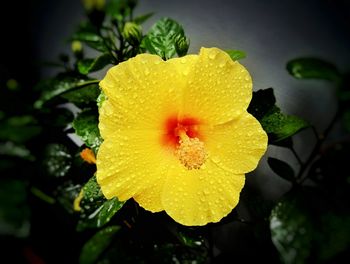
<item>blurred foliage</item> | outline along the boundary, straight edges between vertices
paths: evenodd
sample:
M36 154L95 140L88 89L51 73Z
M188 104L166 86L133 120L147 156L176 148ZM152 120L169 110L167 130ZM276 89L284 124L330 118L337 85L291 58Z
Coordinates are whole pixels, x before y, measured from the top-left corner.
M299 117L286 114L279 108L272 88L261 89L254 92L248 111L258 119L268 135L270 144L285 148L293 153L299 164L298 169L277 157L268 157L267 161L272 173L291 183L291 188L277 201L265 200L258 191L248 186L242 192L240 203L246 207L247 213L242 216L240 210L235 210L219 223L201 227L183 227L162 213L152 214L142 209L132 200L121 202L115 198L108 200L103 196L95 178L96 166L84 160L80 153L86 147L90 148L97 154L101 139L98 126L98 109L106 98L98 86L99 81L90 75L141 53L148 52L166 59L187 54L190 43L181 25L170 18L161 18L145 34L141 25L153 16L153 12L134 17L134 10L137 4L137 0L84 0L87 20L79 25L71 38L73 56L61 55L57 64L61 68L56 76L38 82L32 90L29 86L30 96L22 96L21 109L13 108L20 96L26 94L23 85L12 77L1 82L2 94L0 98L0 168L2 176L0 194L0 238L10 239L22 247L23 259L46 260L50 263L231 263L232 259L242 260L263 259L273 263L334 263L349 255L350 233L350 177L347 166L350 149L349 137L330 143L325 140L336 122L342 122L344 130L350 131L350 75L341 73L333 64L316 58L298 58L287 63L287 71L297 79L317 79L330 81L334 86L339 99L338 111L325 131L319 132L308 122ZM225 227L233 224L244 225L248 246L243 257L222 248L213 238L216 228ZM305 129L311 129L315 132L316 142L313 150L304 162L294 149L293 136ZM237 50L226 50L233 61L246 58L245 52ZM98 52L95 58L86 58L84 50L88 47ZM74 133L81 139L83 146L77 146L67 135ZM243 243L238 237L232 237L232 244ZM78 113L72 111L72 105L79 109Z

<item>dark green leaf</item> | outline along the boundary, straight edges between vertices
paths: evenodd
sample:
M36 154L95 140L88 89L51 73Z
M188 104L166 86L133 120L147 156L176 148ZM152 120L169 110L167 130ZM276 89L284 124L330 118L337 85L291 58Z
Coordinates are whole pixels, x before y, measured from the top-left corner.
M281 202L273 209L270 220L270 225L272 240L280 254L283 263L290 264L299 264L306 263L310 253L312 245L313 233L313 227L308 215L299 205L299 201L294 198L286 199Z
M65 127L73 121L74 117L73 113L71 111L64 107L56 107L58 108L50 109L50 110L46 120L44 121L47 121L49 125L57 127Z
M276 102L276 101L272 87L267 89L261 89L253 93L252 99L248 108L247 111L260 121L262 117L263 117L272 109Z
M149 18L153 16L154 13L152 12L153 13L148 13L137 17L135 18L134 18L133 22L138 23L136 24L141 24L148 20Z
M75 130L76 133L88 147L92 148L95 152L96 153L99 147L102 142L102 138L101 138L98 126L98 113L92 110L85 110L81 112L80 112L76 118L74 120L72 125Z
M226 50L226 53L228 53L232 60L235 61L246 58L246 53L244 51L236 50Z
M264 129L269 135L269 143L277 142L285 139L292 136L300 131L305 128L309 127L309 123L300 118L296 116L288 115L284 115L276 105L260 120L261 124Z
M299 58L289 61L287 64L287 69L290 74L296 78L301 79L322 79L336 82L338 83L342 77L336 67L332 64L323 60L315 58Z
M81 108L83 108L91 104L95 104L96 101L99 96L100 92L100 88L97 84L93 84L87 86L76 89L73 90L68 92L61 95L62 98L64 98L70 102Z
M24 143L35 136L41 133L41 127L36 124L36 120L31 116L27 115L21 116L13 116L8 118L4 120L0 123L0 140L5 141L12 141L20 144Z
M72 157L68 149L68 148L63 145L59 144L50 144L46 146L45 154L45 158L43 162L43 166L49 176L60 177L66 176L70 169L72 164Z
M330 201L328 195L327 196L318 191L315 188L310 187L299 190L295 190L289 193L285 197L273 210L270 219L270 225L272 240L280 254L280 256L284 263L334 263L333 258L347 249L350 242L350 215L342 211L336 212L340 208L334 205L334 200Z
M120 202L117 198L113 198L109 200L106 200L101 191L100 187L96 181L96 177L92 177L86 184L83 188L83 197L80 203L81 210L80 219L78 223L77 230L80 231L84 230L88 228L99 228L109 222L116 212L120 210L124 204L124 202Z
M1 188L0 189L0 235L9 235L17 237L28 237L30 229L30 224L29 219L30 213L29 208L27 204L27 185L25 182L17 180L2 180L0 183Z
M26 147L22 145L18 145L10 141L8 141L4 143L0 143L0 155L10 156L15 157L17 157L33 161L35 158Z
M108 39L104 39L100 36L96 27L90 23L89 22L85 22L80 25L78 30L77 31L71 38L71 40L77 40L83 42L90 47L99 51L103 52L107 52L109 50L108 49L105 44L106 41L110 41Z
M178 36L185 37L184 31L181 25L180 25L175 21L169 18L163 18L154 24L148 33L145 37L143 42L144 46L150 53L159 55L164 59L168 59L173 57L176 53L175 41Z
M112 60L111 55L107 54L104 54L94 59L90 58L84 59L79 61L78 64L78 69L80 73L85 75L92 72L97 71L103 68L107 65L112 63Z
M62 94L73 90L74 89L79 89L86 86L99 83L99 80L87 80L79 79L71 77L66 77L62 78L58 78L52 79L41 85L45 85L45 87L42 87L43 91L39 99L35 102L34 106L38 109L42 107L45 103Z
M273 158L269 157L267 162L272 170L274 172L278 175L286 180L291 182L295 182L295 175L294 171L291 166L287 163L278 159Z
M116 233L120 230L120 226L110 226L99 231L91 238L85 244L82 249L80 256L79 263L82 264L94 264L98 260L100 256L111 243Z

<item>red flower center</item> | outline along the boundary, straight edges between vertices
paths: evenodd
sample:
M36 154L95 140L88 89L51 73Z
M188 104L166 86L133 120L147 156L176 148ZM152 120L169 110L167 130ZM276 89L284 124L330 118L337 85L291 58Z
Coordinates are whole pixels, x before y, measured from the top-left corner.
M191 117L179 118L177 116L173 116L168 118L165 122L164 128L165 132L162 139L162 143L165 145L169 146L169 145L175 148L179 146L180 138L180 134L182 133L186 133L186 135L190 138L197 138L201 139L202 138L199 132L199 126L201 123L199 119Z

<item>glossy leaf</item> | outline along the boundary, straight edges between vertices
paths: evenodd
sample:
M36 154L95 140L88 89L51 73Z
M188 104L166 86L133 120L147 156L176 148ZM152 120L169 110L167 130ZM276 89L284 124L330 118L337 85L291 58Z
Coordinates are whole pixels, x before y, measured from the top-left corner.
M110 226L99 231L91 238L87 241L83 247L80 255L79 262L81 264L92 264L96 263L100 256L111 243L116 233L120 230L120 226Z
M77 230L80 231L84 230L88 228L99 228L103 226L110 221L117 211L121 209L125 202L121 202L116 198L106 200L102 193L100 188L96 181L96 177L92 177L85 185L82 190L83 192L83 197L80 203L81 210L80 217L77 227Z
M246 58L246 53L244 51L238 50L226 50L226 53L228 53L232 60L235 61Z
M268 88L266 89L261 89L257 91L254 91L253 94L252 99L248 108L247 111L260 121L274 106L276 102L275 96L272 88Z
M271 237L273 242L280 254L283 263L288 264L299 264L306 263L310 253L312 245L313 233L313 228L308 215L304 209L300 207L300 202L295 198L288 198L281 202L273 209L270 220Z
M98 113L92 110L85 110L81 112L80 112L76 118L74 120L72 125L75 130L76 133L88 147L92 148L96 153L99 147L102 142L102 138L101 138L98 126Z
M278 175L286 180L291 182L295 182L295 174L293 168L287 163L281 160L274 158L269 157L267 161L269 165L273 172L274 172Z
M277 204L273 210L270 219L270 225L272 240L280 254L283 263L338 263L332 259L339 254L346 251L350 242L350 215L342 210L338 207L334 207L334 200L330 201L329 197L315 188L310 187L306 187L300 190L295 190L287 194L282 201Z
M72 157L68 149L68 148L61 144L50 144L46 146L45 154L45 158L43 162L43 166L47 174L54 177L62 177L66 176L70 169L72 165Z
M340 82L341 76L337 68L332 64L323 60L315 58L299 58L289 61L287 64L287 69L290 74L294 77L300 79L322 79L336 82Z
M181 25L180 25L175 21L169 18L163 18L155 23L145 37L143 41L143 45L150 53L159 55L164 59L168 59L174 57L176 53L175 41L178 36L185 37L184 31Z
M104 54L94 59L91 58L83 59L78 62L78 69L80 73L86 75L92 72L100 70L106 66L107 65L112 63L112 59L110 54Z
M100 89L98 85L99 84L94 84L86 86L85 86L68 92L61 95L61 97L67 100L68 100L68 102L72 103L81 108L83 108L91 104L95 104L96 101L100 93Z
M269 143L277 142L285 139L292 136L300 131L305 128L309 127L309 123L300 118L296 116L288 115L284 115L277 106L274 106L260 121L263 128L269 135Z
M43 91L39 99L35 102L34 106L38 109L42 108L43 105L54 98L58 96L71 91L75 89L79 89L90 85L99 83L99 80L86 80L77 78L69 77L65 77L61 78L57 78L51 79L41 85L45 85L39 89L43 89Z

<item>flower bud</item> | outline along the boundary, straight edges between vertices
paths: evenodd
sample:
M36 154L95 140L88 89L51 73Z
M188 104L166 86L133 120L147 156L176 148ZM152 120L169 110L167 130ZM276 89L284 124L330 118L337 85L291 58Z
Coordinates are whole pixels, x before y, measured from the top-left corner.
M131 44L132 46L136 46L139 45L142 39L142 31L141 27L137 24L132 22L129 22L125 23L123 31L123 36L127 42Z
M175 40L175 48L177 53L180 57L186 55L189 48L189 40L184 36L178 35Z
M83 57L83 47L81 42L76 40L75 40L73 41L72 41L71 45L71 49L73 53L77 59L82 59Z

